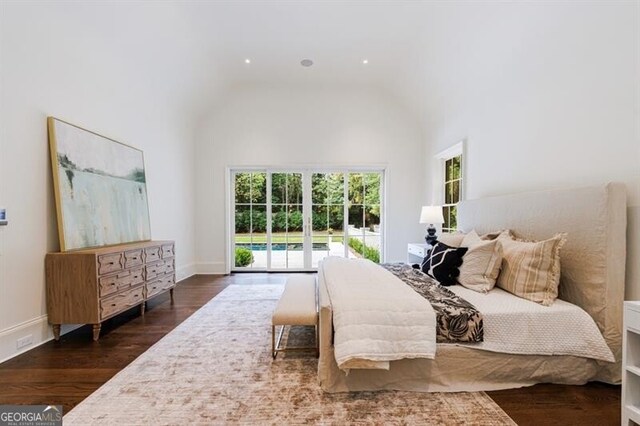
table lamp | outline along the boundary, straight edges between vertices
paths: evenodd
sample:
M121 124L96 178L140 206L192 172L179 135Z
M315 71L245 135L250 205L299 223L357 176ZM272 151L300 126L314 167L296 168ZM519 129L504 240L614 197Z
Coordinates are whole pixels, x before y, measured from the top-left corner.
M425 238L426 243L432 245L436 242L437 238L436 233L436 229L434 225L436 223L440 224L444 223L444 219L442 206L423 206L421 212L420 219L419 223L424 224L429 224L427 230L427 234Z

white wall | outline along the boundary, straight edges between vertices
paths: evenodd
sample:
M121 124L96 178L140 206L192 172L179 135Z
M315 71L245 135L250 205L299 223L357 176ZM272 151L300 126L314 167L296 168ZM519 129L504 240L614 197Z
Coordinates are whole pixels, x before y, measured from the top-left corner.
M58 245L48 148L46 117L52 115L144 150L145 156L153 239L176 239L178 274L184 276L193 267L195 234L193 223L194 190L193 153L193 126L174 106L164 91L164 86L153 84L152 70L139 68L135 55L116 45L122 30L108 10L101 9L88 12L81 5L51 8L44 4L2 4L0 27L0 57L1 63L0 92L0 205L7 208L10 226L0 228L0 361L16 354L16 338L32 334L36 345L52 336L47 325L44 274L45 252L58 250ZM96 27L100 27L99 33L92 32Z
M427 168L433 166L433 155L462 139L467 139L467 198L560 187L583 186L611 181L626 182L628 189L628 249L626 298L640 300L640 170L639 103L640 91L638 2L605 2L522 2L476 5L470 4L436 7L429 21L431 43L425 53L425 62L433 65L425 77L429 117ZM438 177L431 175L434 184Z
M419 126L413 116L394 99L383 93L350 88L260 87L242 87L230 91L219 107L203 120L196 146L197 190L196 227L197 237L198 271L205 273L224 273L226 252L225 227L225 168L229 166L275 166L387 165L387 260L406 260L406 242L420 241L423 230L417 222L424 192L422 170L425 151Z

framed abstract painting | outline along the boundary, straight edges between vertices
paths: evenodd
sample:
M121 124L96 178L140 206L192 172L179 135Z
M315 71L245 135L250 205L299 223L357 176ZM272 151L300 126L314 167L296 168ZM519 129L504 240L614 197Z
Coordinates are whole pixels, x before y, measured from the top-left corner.
M49 116L48 121L49 138L60 245L61 251L65 251L150 240L150 223L143 152L137 149L55 118Z

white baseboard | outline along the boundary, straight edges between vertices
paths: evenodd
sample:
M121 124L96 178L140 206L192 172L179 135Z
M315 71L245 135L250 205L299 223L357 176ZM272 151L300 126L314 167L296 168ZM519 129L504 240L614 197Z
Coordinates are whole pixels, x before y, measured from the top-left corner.
M197 274L208 275L222 275L226 274L226 266L225 262L198 262L196 265Z
M190 263L177 268L176 269L176 282L178 282L188 278L196 274L197 272L197 268L195 263Z
M10 327L4 330L0 331L0 363L36 347L52 339L53 337L52 331L47 321L47 316L43 315ZM25 337L31 335L32 343L19 349L17 347L17 340Z
M48 319L47 315L43 315L0 331L0 363L5 361L43 344L53 339L53 335L51 327L48 323ZM224 262L213 262L207 264L200 264L192 263L176 268L176 283L199 273L210 274L224 274L225 267ZM64 324L61 329L61 336L82 326L82 324ZM32 335L32 343L19 349L17 347L17 340L25 337L29 335ZM207 272L200 272L202 265L206 266L202 269Z

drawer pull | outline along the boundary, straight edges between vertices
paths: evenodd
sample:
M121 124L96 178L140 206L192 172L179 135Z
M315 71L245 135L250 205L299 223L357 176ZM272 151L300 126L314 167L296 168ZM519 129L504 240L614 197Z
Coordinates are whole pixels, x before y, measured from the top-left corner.
M110 305L113 307L117 306L117 304L113 303Z
M114 265L114 262L109 262L109 265Z

